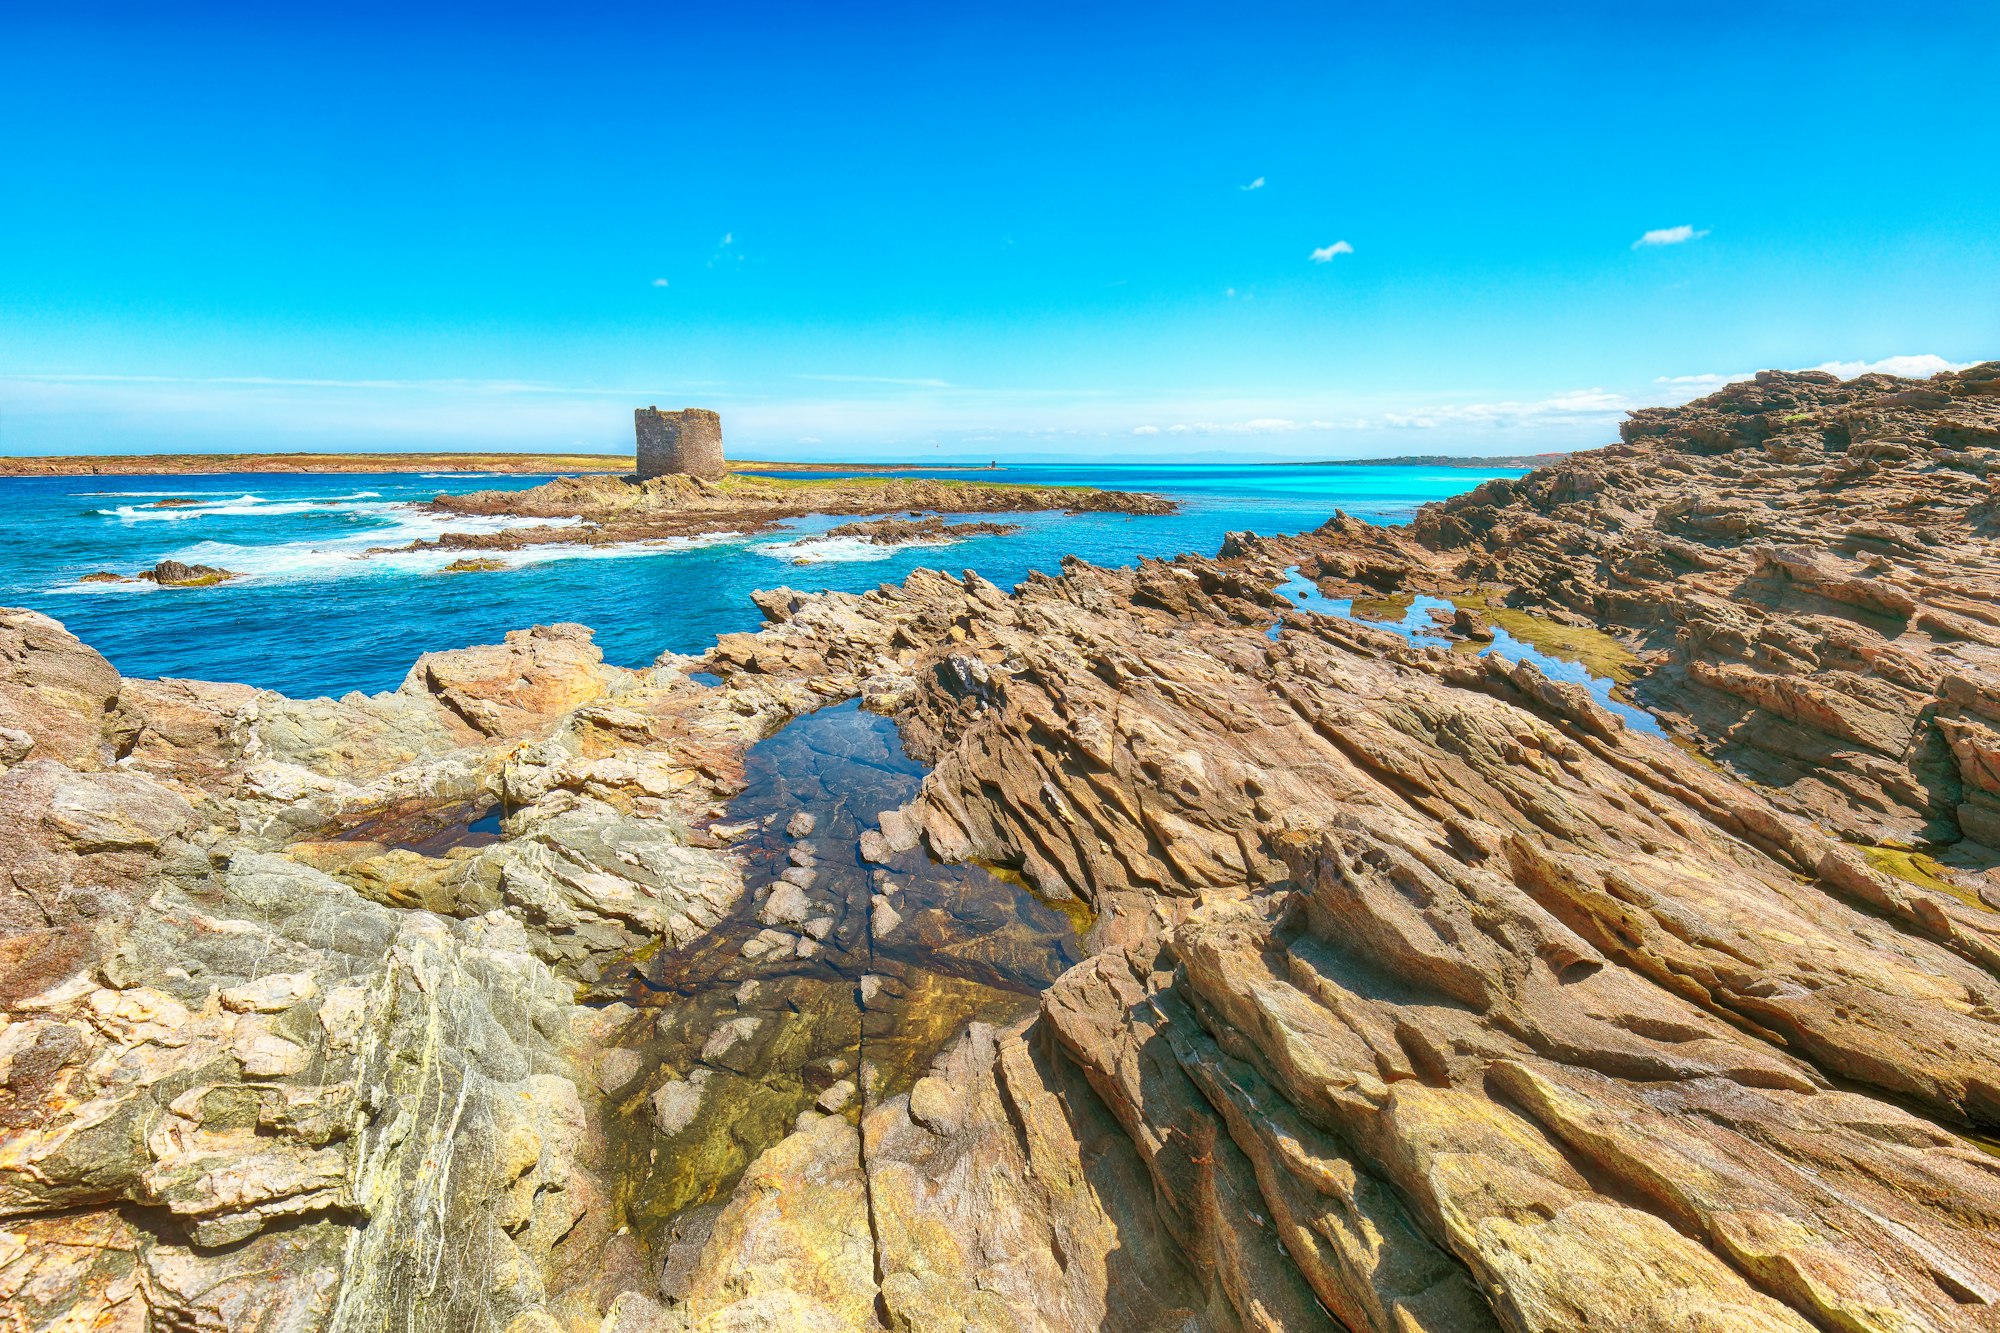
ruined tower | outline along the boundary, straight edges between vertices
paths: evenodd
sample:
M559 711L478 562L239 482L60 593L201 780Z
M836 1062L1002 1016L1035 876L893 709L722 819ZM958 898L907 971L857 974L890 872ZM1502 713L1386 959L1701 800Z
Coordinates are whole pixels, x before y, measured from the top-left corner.
M719 414L711 410L692 408L665 412L652 406L635 410L638 474L641 480L677 473L715 481L726 473Z

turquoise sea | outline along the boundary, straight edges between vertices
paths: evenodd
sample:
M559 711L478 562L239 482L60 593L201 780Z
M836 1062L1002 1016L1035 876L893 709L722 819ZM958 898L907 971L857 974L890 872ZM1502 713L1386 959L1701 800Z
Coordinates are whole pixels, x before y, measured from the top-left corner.
M700 652L722 632L755 628L762 621L748 594L764 586L864 591L919 568L973 569L1006 586L1036 570L1055 573L1065 553L1108 566L1189 551L1213 554L1228 531L1295 532L1316 527L1338 508L1375 523L1405 523L1419 505L1519 471L1384 467L1129 465L1009 467L963 475L983 480L1077 484L1161 493L1181 502L1181 513L1165 516L1022 514L1021 532L937 546L890 548L814 536L844 519L807 519L780 533L625 547L544 547L505 556L511 567L497 572L445 574L450 552L366 554L452 529L508 526L506 521L429 516L415 506L438 493L531 486L547 479L442 473L0 478L5 557L0 569L0 602L45 611L104 654L125 674L241 681L299 696L392 689L421 652L495 641L507 630L560 619L592 625L610 662L639 667L665 650ZM244 577L207 588L161 589L149 584L84 584L78 578L100 569L129 575L167 558L225 567Z

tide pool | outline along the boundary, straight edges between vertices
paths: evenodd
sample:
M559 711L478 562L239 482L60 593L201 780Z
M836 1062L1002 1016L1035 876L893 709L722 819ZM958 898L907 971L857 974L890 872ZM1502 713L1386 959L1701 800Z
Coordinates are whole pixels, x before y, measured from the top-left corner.
M1083 485L1166 494L1183 506L1172 516L1030 514L995 516L1022 525L1019 533L894 549L817 535L847 519L805 518L777 532L607 547L540 547L497 555L507 567L492 572L446 573L455 552L368 552L454 531L495 530L511 520L425 514L417 505L437 494L527 488L547 478L441 474L254 474L0 479L1 601L49 613L127 674L241 681L299 696L394 689L419 653L495 641L507 630L560 620L592 626L609 662L640 667L664 651L701 652L721 633L757 628L762 619L748 595L760 587L864 591L923 567L976 571L1006 587L1034 572L1057 573L1064 555L1113 566L1190 551L1213 554L1229 530L1293 533L1319 526L1337 508L1374 523L1403 523L1422 505L1519 470L1227 465L1019 466L935 475L995 481ZM204 589L79 581L94 571L134 574L168 558L229 569L244 577Z
M1275 591L1298 610L1314 614L1331 615L1399 634L1415 646L1483 656L1496 655L1510 661L1530 661L1550 679L1580 684L1605 708L1631 728L1650 735L1665 736L1666 732L1652 715L1618 697L1614 679L1595 674L1585 664L1544 651L1520 639L1501 626L1488 625L1492 637L1487 640L1455 640L1436 633L1441 623L1432 612L1443 613L1446 618L1457 608L1453 601L1425 595L1412 595L1396 619L1360 615L1355 611L1353 599L1321 596L1315 584L1292 565ZM1283 631L1282 621L1268 632L1275 641Z

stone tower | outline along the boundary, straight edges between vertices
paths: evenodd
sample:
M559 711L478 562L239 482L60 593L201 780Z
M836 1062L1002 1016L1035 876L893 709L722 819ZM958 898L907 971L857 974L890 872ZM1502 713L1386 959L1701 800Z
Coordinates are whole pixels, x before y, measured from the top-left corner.
M715 480L726 474L719 414L713 411L695 408L664 412L651 406L635 410L638 474L641 480L677 474Z

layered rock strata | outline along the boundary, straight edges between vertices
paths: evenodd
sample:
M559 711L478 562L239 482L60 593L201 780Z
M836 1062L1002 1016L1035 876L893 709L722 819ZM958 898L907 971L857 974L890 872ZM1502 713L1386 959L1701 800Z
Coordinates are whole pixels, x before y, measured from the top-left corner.
M1983 453L2000 366L1921 383L1771 375L1673 413L1640 414L1623 444L1426 510L1404 531L1351 524L1118 571L1074 563L1013 590L924 571L867 595L760 593L766 629L723 638L706 658L633 673L604 666L580 628L547 626L486 648L427 656L394 695L299 703L236 687L124 680L41 616L0 619L10 941L0 1110L0 1298L30 1326L386 1327L639 1330L809 1329L1954 1330L2000 1325L2000 918L1984 901L1984 627L1997 623ZM806 821L785 835L868 865L895 847L1016 872L1047 901L1089 904L1085 953L1017 1022L970 1024L908 1086L837 1081L711 1193L641 1235L621 1162L673 1148L764 1002L756 986L711 1020L716 1049L684 1070L646 1067L628 1005L583 1008L658 945L699 941L743 894L718 803L741 785L745 747L797 712L850 697L894 718L930 775L849 849ZM1501 631L1624 677L1672 735L1634 731L1583 687L1486 649ZM1449 598L1442 649L1305 604ZM498 840L460 839L466 811L505 801ZM1299 606L1273 592L1296 567L1319 585Z

